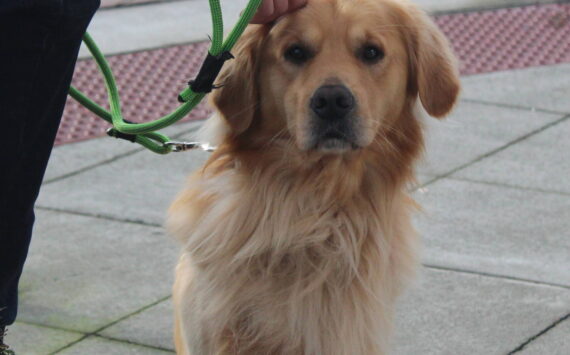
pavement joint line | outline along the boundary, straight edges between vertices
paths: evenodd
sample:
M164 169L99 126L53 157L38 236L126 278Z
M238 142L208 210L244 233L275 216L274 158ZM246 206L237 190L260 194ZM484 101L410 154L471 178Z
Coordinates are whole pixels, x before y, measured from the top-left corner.
M124 343L132 345L135 345L152 349L170 352L174 352L174 348L165 348L163 347L135 342L130 340L117 338L98 334L93 334L92 336L116 342Z
M511 109L520 110L534 112L550 114L557 115L569 115L570 112L566 112L547 109L535 107L531 107L525 106L506 103L496 102L483 100L466 98L463 98L459 100L461 101L475 104ZM485 74L491 74L489 73L482 73ZM500 72L505 72L504 70Z
M126 315L122 316L111 322L95 330L90 332L84 333L84 335L78 339L50 353L49 355L54 355L77 344L90 336L99 336L98 333L126 319L132 316L139 314L152 307L172 297L170 294L157 300L148 305L144 306L137 310Z
M418 188L424 188L436 182L449 177L454 174L462 170L483 160L507 149L523 141L563 122L570 119L570 114L569 114L547 124L521 136L497 148L483 154L475 158L470 161L450 170L443 174L437 176L420 185Z
M168 348L164 348L157 346L140 343L125 339L117 338L105 335L99 334L92 334L83 332L78 330L65 328L51 325L27 321L18 320L17 323L25 324L30 325L37 327L44 328L78 334L98 337L106 339L135 345L139 345L159 350L174 351L174 349Z
M565 289L566 290L570 290L570 285L559 284L555 283L546 282L523 278L512 276L496 274L486 272L443 266L433 264L423 263L422 265L426 268L436 270L452 272L481 276L490 278L499 279L518 282L542 286Z
M61 213L85 217L90 218L100 219L108 221L133 224L147 227L160 228L164 227L160 224L143 221L144 220L125 219L117 218L110 215L98 214L93 214L86 212L82 212L74 211L52 207L44 206L35 206L36 209L52 212Z
M507 354L507 355L511 355L517 353L521 351L528 345L557 326L563 322L568 320L569 318L570 320L570 313L569 313L564 316L560 318L544 329L538 333L532 336L516 348Z
M461 181L492 186L498 187L502 187L519 190L537 192L542 193L559 195L570 196L570 192L543 189L530 187L520 186L497 182L480 180L461 177L455 177L451 176L447 179Z
M58 176L47 180L42 183L42 185L45 185L60 181L83 173L92 170L101 166L109 164L140 152L145 151L145 148L136 148L122 153L105 160L92 164L80 169ZM189 133L196 131L200 127L193 127L188 129L171 136L173 138L178 138ZM73 144L79 144L82 142L77 142Z
M86 333L81 331L65 328L52 325L34 322L33 321L21 320L17 319L15 323L19 323L38 327L67 332L84 335L88 333Z
M139 149L134 149L105 160L92 164L80 169L58 176L44 181L42 185L46 185L60 181L83 173L104 165L106 165L119 160L126 157L133 155L144 150L144 148L137 148Z
M80 334L86 337L93 336L115 341L148 347L154 348L160 350L172 351L174 349L163 348L135 342L129 340L117 338L100 334L87 333L83 332L62 327L55 326L38 323L27 321L22 321L18 320L17 323L25 324L45 328L55 330L68 332L73 333Z

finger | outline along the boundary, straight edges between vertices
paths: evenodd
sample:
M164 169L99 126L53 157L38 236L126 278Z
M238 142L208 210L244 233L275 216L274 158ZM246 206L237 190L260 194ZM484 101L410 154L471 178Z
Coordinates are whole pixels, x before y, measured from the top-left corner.
M273 19L274 19L285 14L289 9L289 0L274 0L274 8Z
M267 23L267 22L271 21L272 17L274 13L274 4L273 0L263 0L262 3L258 9L256 13L250 22L250 23L259 24Z
M290 0L289 3L289 10L295 10L300 8L306 5L307 4L307 0Z

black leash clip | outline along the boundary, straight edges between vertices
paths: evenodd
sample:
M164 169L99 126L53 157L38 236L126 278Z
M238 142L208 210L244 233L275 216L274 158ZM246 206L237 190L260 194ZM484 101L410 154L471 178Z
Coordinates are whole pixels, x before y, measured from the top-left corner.
M114 128L108 128L106 132L107 135L114 138L126 140L135 143L136 141L136 135L122 133Z
M215 89L220 87L213 84L219 74L225 61L235 58L229 51L225 51L216 56L211 55L209 52L202 65L195 79L188 82L188 84L191 90L196 93L208 93ZM178 99L179 102L186 102L179 94Z

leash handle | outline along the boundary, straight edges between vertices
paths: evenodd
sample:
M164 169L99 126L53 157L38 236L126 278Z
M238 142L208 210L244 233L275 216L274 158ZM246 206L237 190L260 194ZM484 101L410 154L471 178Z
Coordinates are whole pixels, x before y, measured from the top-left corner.
M206 92L195 92L188 88L181 92L179 96L184 102L179 107L169 114L150 122L140 123L129 123L122 117L119 93L114 76L107 61L89 34L85 33L83 37L83 41L91 53L104 77L109 98L110 112L97 104L71 85L69 94L81 104L98 116L113 124L113 128L108 133L113 136L133 141L158 154L166 154L173 151L173 146L166 144L170 139L156 131L171 125L183 118L204 98ZM213 33L211 46L208 52L213 56L218 56L223 52L229 52L235 44L256 12L262 0L250 0L246 8L225 41L223 41L223 19L219 0L209 0L211 10Z

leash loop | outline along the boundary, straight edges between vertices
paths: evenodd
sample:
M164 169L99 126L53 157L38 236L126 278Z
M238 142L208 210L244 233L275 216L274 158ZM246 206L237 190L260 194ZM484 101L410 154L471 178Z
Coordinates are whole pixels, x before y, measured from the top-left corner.
M209 0L212 18L213 34L210 49L197 77L189 83L189 87L180 93L179 99L182 103L179 107L169 114L150 122L140 123L133 123L124 119L121 112L120 98L113 73L103 55L89 34L85 33L83 37L84 42L96 61L104 77L109 99L110 111L100 106L71 85L69 93L72 97L89 110L114 125L106 134L113 137L137 143L158 154L165 154L175 151L184 151L190 149L200 148L204 149L203 145L196 143L174 142L156 131L171 125L183 118L202 100L204 96L214 88L214 82L225 61L234 57L229 53L257 10L262 0L250 0L246 8L230 33L227 38L223 41L223 22L221 8L219 0Z

